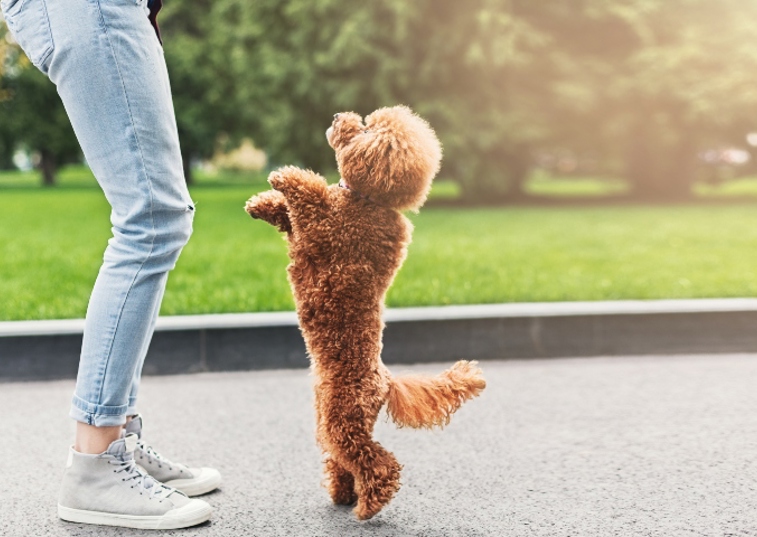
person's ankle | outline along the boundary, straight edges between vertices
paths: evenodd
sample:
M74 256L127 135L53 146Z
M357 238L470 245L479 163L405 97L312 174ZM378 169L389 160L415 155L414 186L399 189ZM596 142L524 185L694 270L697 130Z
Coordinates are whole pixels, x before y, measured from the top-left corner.
M81 422L77 422L76 433L76 439L74 445L74 450L83 454L99 454L105 452L112 442L120 438L121 434L122 426L112 426L98 427L86 424Z

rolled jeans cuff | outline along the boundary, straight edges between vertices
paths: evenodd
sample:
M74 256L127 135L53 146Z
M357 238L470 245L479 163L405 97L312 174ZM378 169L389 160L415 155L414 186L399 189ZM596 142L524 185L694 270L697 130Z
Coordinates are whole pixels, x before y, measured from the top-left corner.
M136 397L131 397L130 395L129 401L126 412L126 416L133 416L137 414L138 412L136 408Z
M107 406L89 403L74 395L69 416L79 422L99 427L114 426L124 425L129 408L127 405L115 406Z

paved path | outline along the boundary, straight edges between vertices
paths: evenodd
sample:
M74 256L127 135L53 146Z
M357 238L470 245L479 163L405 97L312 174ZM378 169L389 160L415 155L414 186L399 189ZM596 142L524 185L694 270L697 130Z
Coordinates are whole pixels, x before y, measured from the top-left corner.
M382 421L376 435L405 465L402 491L383 512L367 523L358 523L347 508L333 508L320 484L319 454L314 444L310 380L305 370L205 374L145 378L142 395L148 439L168 456L218 467L226 477L222 489L205 497L216 508L212 522L190 530L162 531L161 535L200 536L545 536L757 536L757 355L696 356L497 361L482 363L490 385L481 398L466 405L443 432L397 430ZM0 536L136 536L144 532L63 523L55 517L57 487L74 425L65 418L73 383L67 382L0 384ZM443 366L426 365L392 370L437 371Z

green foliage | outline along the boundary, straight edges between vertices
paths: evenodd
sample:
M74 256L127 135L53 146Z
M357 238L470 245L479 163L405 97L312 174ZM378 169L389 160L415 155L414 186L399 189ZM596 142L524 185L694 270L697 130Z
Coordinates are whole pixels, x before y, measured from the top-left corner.
M412 106L436 128L445 148L442 176L459 181L464 199L491 201L519 195L535 165L549 168L556 154L572 154L587 173L626 179L634 196L650 199L687 197L704 172L698 154L709 148L744 146L744 135L755 130L757 90L751 79L757 70L757 3L740 0L572 0L539 3L529 0L376 0L368 3L342 0L171 1L167 3L161 19L185 166L211 155L221 139L230 147L247 135L268 154L272 166L293 162L325 172L334 169L334 158L323 134L336 111L352 110L365 114L381 106L402 103ZM3 44L0 27L0 58L7 74L15 69L14 51ZM4 137L0 127L0 164ZM750 170L757 171L757 150Z
M0 167L7 168L14 150L23 148L38 154L44 185L54 185L56 172L59 166L78 160L80 156L79 146L65 111L53 84L30 63L17 47L7 50L5 68L0 77Z
M6 123L0 122L0 170L7 170L13 168L13 155L15 147L15 143L13 134Z
M245 134L239 120L244 116L239 112L242 104L237 95L238 81L231 76L228 63L227 44L227 24L217 21L217 2L201 1L178 1L166 2L160 18L166 61L170 75L185 174L188 182L192 181L192 162L203 159L209 159L217 149L219 137L224 135L233 146Z
M582 41L575 35L566 35L561 40L564 68L558 88L571 126L557 138L557 145L584 152L590 147L617 175L624 176L632 185L637 196L648 199L686 198L703 171L696 155L704 149L745 145L745 135L753 130L757 91L751 81L757 66L757 51L753 46L757 32L752 22L757 14L757 3L734 0L633 0L626 2L587 1L580 16L586 18L583 31L604 43L592 51L576 49Z
M757 67L753 23L757 4L731 0L665 0L533 2L522 0L420 0L413 2L393 0L359 3L336 0L263 0L243 4L230 0L214 4L215 20L223 22L230 71L238 83L249 132L276 162L296 162L322 170L334 164L322 134L334 111L352 109L365 114L379 106L406 103L428 118L438 131L445 148L444 174L461 182L465 198L491 201L519 192L538 154L568 151L598 161L601 173L627 177L640 197L682 197L697 178L697 152L706 147L740 141L749 130L756 95L750 77Z
M13 168L12 160L15 144L13 138L13 134L6 122L0 121L0 170ZM3 23L0 23L0 81L3 77L9 61L7 58L9 48L9 44L6 40L7 28ZM7 92L0 90L0 104L7 98Z
M334 160L323 135L335 111L352 110L365 114L380 106L407 103L432 122L439 133L445 148L445 173L464 182L464 193L502 194L508 190L506 175L521 180L528 167L527 145L543 135L545 128L537 111L537 104L519 73L534 60L546 40L530 24L510 13L506 3L481 0L463 3L449 0L420 0L412 3L396 0L360 3L331 0L262 0L251 4L226 3L230 20L239 21L227 48L235 78L241 81L242 100L251 114L249 121L256 143L266 148L275 162L297 162L318 169L334 168Z

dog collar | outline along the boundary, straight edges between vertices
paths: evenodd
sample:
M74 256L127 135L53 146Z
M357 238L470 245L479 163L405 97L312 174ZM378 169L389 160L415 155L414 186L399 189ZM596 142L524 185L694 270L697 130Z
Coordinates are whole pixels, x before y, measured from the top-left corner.
M353 189L345 182L343 178L340 178L338 185L340 187L350 191L357 195L359 197L368 201L371 201L372 203L376 203L375 201L371 200L369 196L364 195L357 191Z

